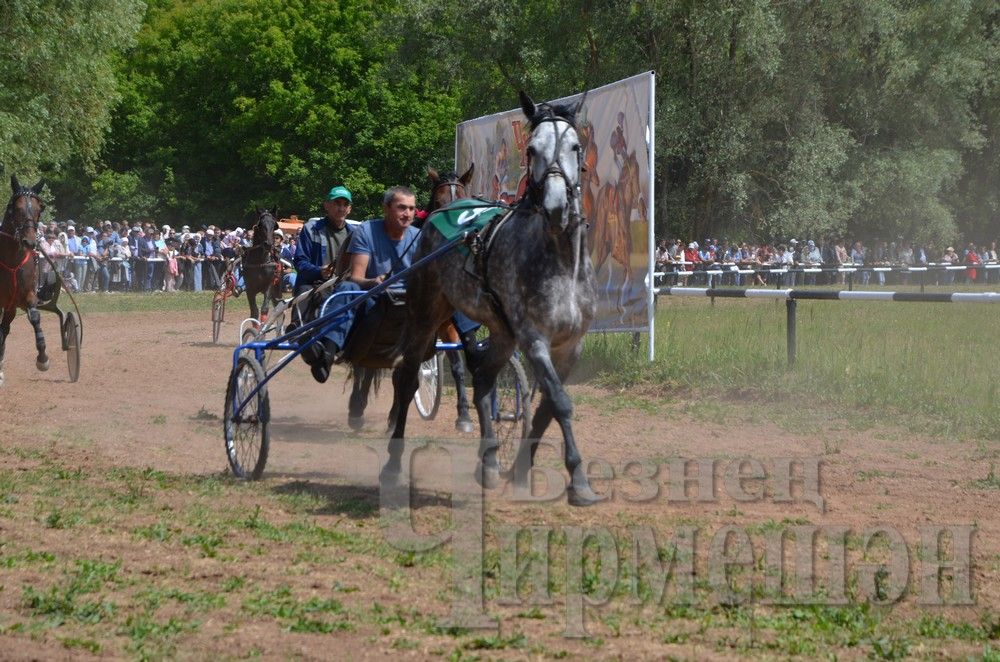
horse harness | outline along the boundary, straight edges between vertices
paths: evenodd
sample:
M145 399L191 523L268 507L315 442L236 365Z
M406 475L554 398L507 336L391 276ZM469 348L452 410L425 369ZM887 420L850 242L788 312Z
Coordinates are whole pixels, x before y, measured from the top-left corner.
M15 250L22 241L21 233L23 224L19 224L16 231L12 233L6 231L7 224L13 216L14 208L14 202L21 197L27 197L27 215L30 220L33 213L32 201L38 201L41 207L44 208L38 195L29 189L22 189L11 197L4 214L3 221L0 225L0 236L8 237L15 242ZM10 265L0 260L0 268L9 273L11 277L12 285L11 292L6 303L0 310L8 310L16 303L18 291L18 281L17 274L28 262L34 255L33 247L25 250L24 257L15 265ZM32 225L35 221L29 221Z

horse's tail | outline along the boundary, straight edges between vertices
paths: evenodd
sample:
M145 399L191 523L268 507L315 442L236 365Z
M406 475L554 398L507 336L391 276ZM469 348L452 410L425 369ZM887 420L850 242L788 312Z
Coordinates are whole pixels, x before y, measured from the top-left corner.
M372 392L378 394L384 376L389 373L391 369L374 368L362 367L349 364L348 373L345 380L345 386L353 381L356 373L359 377L363 378L366 372L372 373Z

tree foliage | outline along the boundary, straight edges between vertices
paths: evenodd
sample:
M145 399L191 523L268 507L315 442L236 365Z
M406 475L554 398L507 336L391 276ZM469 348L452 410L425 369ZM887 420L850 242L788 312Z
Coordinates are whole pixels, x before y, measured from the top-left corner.
M460 116L458 105L448 92L425 86L410 70L387 71L386 64L395 40L380 30L382 17L393 10L393 4L377 0L218 0L165 3L151 10L123 75L123 101L117 114L106 163L117 171L137 170L155 187L171 173L176 200L161 200L163 214L181 219L197 215L222 223L238 222L240 214L258 204L297 210L315 209L323 193L335 183L344 183L354 191L358 211L375 211L382 190L390 184L419 182L425 162L448 155L454 128Z
M146 8L142 0L4 0L0 5L0 165L26 180L43 169L58 169L73 160L88 164L99 156L108 124L110 111L117 97L115 55L132 42Z
M1000 7L994 0L829 0L345 0L151 0L136 42L119 60L117 104L97 176L86 167L98 149L113 93L107 54L127 44L137 3L108 0L62 2L64 21L52 0L11 0L0 8L0 35L17 34L0 48L12 67L0 73L0 156L8 166L31 167L30 144L41 144L56 173L61 206L93 214L149 213L169 221L234 223L257 203L301 213L316 209L320 196L336 182L356 191L356 216L376 212L379 191L394 183L422 184L424 165L450 162L456 121L515 107L519 86L539 99L562 96L650 69L657 73L657 233L697 237L725 234L762 239L831 235L950 241L963 234L974 241L996 237L1000 210ZM60 47L87 32L99 35L76 50ZM120 205L110 192L136 197L136 204Z
M523 85L539 96L559 96L646 70L657 72L657 216L669 231L693 237L728 232L761 238L850 233L861 236L951 238L959 228L982 235L997 232L995 187L998 171L997 80L997 4L983 0L947 0L927 4L898 0L840 0L833 2L746 0L636 0L601 3L585 0L558 2L479 0L410 0L411 13L417 22L404 52L415 61L428 54L443 64L439 70L463 91L463 108L474 113L495 112L514 86Z

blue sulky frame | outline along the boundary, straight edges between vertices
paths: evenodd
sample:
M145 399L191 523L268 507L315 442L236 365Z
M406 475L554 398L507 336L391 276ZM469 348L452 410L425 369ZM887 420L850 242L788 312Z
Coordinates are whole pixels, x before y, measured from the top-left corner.
M316 342L343 320L346 313L388 290L411 272L434 260L455 248L466 240L468 233L466 232L436 249L399 273L393 274L378 285L367 291L334 292L327 303L335 302L337 298L351 299L315 319L279 337L266 341L257 340L239 345L234 351L232 368L229 378L229 388L238 393L235 382L239 358L245 351L252 351L257 362L263 364L264 352L271 350L284 350L289 351L276 365L265 373L264 377L238 405L234 400L235 411L231 412L234 420L238 420L240 415L247 405L277 373L309 346ZM461 349L461 343L438 343L437 350Z

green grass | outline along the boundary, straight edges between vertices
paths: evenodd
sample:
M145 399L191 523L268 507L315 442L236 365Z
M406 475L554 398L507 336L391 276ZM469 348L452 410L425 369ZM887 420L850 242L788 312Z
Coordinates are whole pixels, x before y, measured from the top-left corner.
M118 292L110 294L84 293L74 295L81 312L85 316L89 313L133 313L157 311L200 311L204 313L205 319L209 320L213 291L202 292L146 293L122 293ZM227 300L227 318L231 306L233 311L248 311L245 295ZM72 308L68 298L64 294L60 301L60 306L66 309Z
M1000 328L1000 307L981 304L932 304L871 302L799 301L797 319L798 353L795 368L787 368L785 307L782 302L763 300L715 300L660 297L656 319L656 361L647 362L645 344L636 352L627 334L589 335L575 378L617 389L636 388L662 396L677 391L730 395L736 401L790 401L809 414L818 402L847 412L865 426L882 422L901 423L912 430L937 436L974 436L994 440L1000 439L1000 390L989 360L995 350L995 329Z

